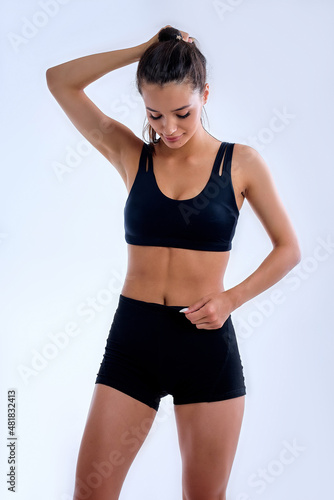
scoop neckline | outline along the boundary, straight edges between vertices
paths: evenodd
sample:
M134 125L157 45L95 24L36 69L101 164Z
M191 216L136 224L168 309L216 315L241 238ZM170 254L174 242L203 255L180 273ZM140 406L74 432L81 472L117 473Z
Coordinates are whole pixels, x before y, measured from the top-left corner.
M163 197L172 202L187 202L195 200L197 198L201 195L202 195L204 191L207 187L212 177L214 170L215 172L216 165L218 161L220 151L222 147L225 143L222 141L217 151L210 174L210 176L208 180L203 188L198 194L191 198L183 199L175 199L171 198L161 191L161 190L157 182L157 180L155 176L154 169L153 155L151 153L150 156L151 164L151 168L155 185L158 191Z

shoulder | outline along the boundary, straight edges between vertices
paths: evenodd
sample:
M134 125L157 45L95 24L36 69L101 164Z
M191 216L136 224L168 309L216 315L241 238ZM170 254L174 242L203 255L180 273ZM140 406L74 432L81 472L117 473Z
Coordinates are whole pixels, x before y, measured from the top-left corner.
M256 149L248 145L237 143L231 143L234 145L233 150L233 157L235 164L241 166L246 164L250 164L256 162L259 156L261 156Z
M235 143L233 148L232 167L242 180L245 193L249 193L256 183L258 185L264 184L263 185L274 182L269 168L263 157L256 149L251 146L243 144Z

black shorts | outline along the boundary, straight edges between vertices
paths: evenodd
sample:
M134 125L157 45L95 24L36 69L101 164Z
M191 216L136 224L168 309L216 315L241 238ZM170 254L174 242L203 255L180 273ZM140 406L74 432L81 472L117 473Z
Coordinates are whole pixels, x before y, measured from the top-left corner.
M105 384L125 393L158 411L161 397L172 394L174 404L181 404L218 401L245 395L246 391L241 360L233 324L230 315L220 329L199 329L178 310L188 306L171 306L134 299L120 294L118 303L107 340L104 354L95 383Z

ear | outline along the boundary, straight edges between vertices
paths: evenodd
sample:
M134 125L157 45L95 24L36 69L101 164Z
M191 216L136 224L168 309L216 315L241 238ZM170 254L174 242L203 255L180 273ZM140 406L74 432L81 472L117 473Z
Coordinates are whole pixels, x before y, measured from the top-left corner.
M203 105L207 103L209 94L209 85L207 82L205 85L205 91L204 89L202 100L203 98Z

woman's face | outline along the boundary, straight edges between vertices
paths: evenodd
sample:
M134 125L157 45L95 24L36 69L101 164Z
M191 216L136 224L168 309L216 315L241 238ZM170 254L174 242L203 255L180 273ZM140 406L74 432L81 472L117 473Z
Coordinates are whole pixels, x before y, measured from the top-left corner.
M168 147L177 148L186 143L202 125L200 120L201 116L202 106L206 103L208 95L208 84L207 84L202 98L198 92L193 92L191 86L185 83L179 84L172 82L162 86L155 84L142 84L142 95L145 105L147 114L148 122ZM176 138L176 140L168 140L168 138Z

